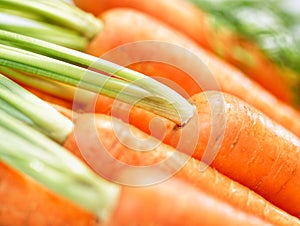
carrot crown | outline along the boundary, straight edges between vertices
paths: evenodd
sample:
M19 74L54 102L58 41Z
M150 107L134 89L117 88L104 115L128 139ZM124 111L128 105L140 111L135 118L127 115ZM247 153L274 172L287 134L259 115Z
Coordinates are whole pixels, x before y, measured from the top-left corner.
M192 118L195 112L195 108L185 99L173 90L151 78L135 71L81 52L26 36L6 31L0 30L0 35L1 39L4 44L0 44L0 66L40 76L66 84L78 88L96 93L99 93L142 108L146 109L171 120L179 125L183 125Z

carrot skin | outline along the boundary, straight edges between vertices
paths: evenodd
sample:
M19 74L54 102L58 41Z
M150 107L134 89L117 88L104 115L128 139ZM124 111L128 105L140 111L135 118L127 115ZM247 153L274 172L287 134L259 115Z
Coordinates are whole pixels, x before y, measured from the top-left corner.
M114 181L127 173L127 166L152 166L167 160L172 156L176 157L176 151L170 146L162 143L150 152L136 152L120 143L118 136L115 132L115 127L126 132L121 133L123 139L129 141L133 136L143 140L149 139L149 135L130 125L129 133L125 130L127 125L118 121L113 121L109 116L98 114L99 115L86 114L79 117L75 124L75 128L74 133L69 136L64 146L80 158L84 160L97 172L108 179ZM255 215L267 221L276 225L300 225L299 219L293 217L270 203L263 198L246 187L221 174L215 170L209 167L200 172L201 162L191 157L184 165L178 166L178 172L167 165L159 166L152 168L154 171L159 168L166 173L159 173L167 178L174 175L177 178L222 201L234 207L247 213ZM103 147L116 160L104 159L105 155L99 154ZM141 179L150 178L152 174L148 175L149 171L146 171ZM103 171L106 166L109 170ZM120 162L125 164L121 167ZM151 183L146 179L146 183ZM159 177L158 181L163 178Z
M124 187L119 204L112 217L112 221L109 225L113 226L124 225L170 225L177 226L186 225L195 226L202 225L211 226L223 224L226 225L271 225L254 216L243 213L198 190L174 178L158 185L140 188L128 187Z
M35 226L47 225L56 226L96 226L98 223L96 217L92 214L78 207L74 204L54 194L35 182L31 179L21 174L0 161L0 198L1 202L0 209L0 225L11 226L22 226L26 225Z
M269 60L256 44L249 41L226 28L216 29L210 21L210 16L199 8L184 0L156 0L149 2L134 0L118 0L114 1L104 0L74 0L75 4L85 10L92 13L97 16L110 9L122 7L128 7L145 13L157 19L194 40L200 46L219 55L229 63L240 69L252 79L256 81L280 99L290 105L294 106L294 95L292 88L295 84L293 84L285 78L287 74L293 74L288 70L284 70ZM236 49L243 49L249 56L247 61L236 57Z
M113 62L122 64L123 59L117 55L111 54L111 50L124 44L133 43L140 41L153 40L164 42L182 47L194 54L205 64L210 72L219 84L220 90L227 92L240 98L252 105L300 137L300 113L296 110L281 101L252 80L248 78L240 71L216 57L200 47L190 39L185 36L150 17L137 11L130 9L122 9L118 8L109 10L99 16L104 22L104 26L102 31L89 45L87 49L87 53L104 58ZM172 81L178 84L190 95L201 92L202 88L195 84L194 80L186 74L177 70L175 75L173 70L167 71L168 67L157 65L155 63L137 63L134 65L125 65L146 74L153 75L157 74L163 78L170 79L172 74ZM151 54L144 51L142 53L126 52L127 58L139 56L147 56ZM182 64L185 64L186 59L182 59ZM163 55L168 53L159 53ZM199 84L203 86L206 84Z
M211 164L214 167L222 173L248 187L279 207L295 216L300 217L300 210L299 206L300 198L300 193L297 191L300 185L300 142L299 138L274 122L251 106L243 102L239 99L228 94L223 94L224 98L225 114L226 118L225 125L216 125L220 127L225 126L223 139L219 149ZM211 150L206 150L210 133L214 120L219 120L212 117L211 103L218 105L219 97L220 94L215 92L196 94L192 99L197 108L199 123L199 132L196 145L193 156L198 159L203 159L203 155ZM194 124L190 123L186 126L177 130L173 130L171 137L171 144L177 146L178 141L184 133L189 135L189 130L193 129ZM185 147L184 142L180 147L184 150ZM215 137L216 141L220 137ZM207 101L210 97L210 102Z

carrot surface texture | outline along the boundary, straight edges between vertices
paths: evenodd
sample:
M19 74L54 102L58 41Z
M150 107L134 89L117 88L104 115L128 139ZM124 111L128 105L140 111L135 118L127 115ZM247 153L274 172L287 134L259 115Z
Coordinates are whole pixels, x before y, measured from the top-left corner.
M90 44L87 49L87 53L104 58L108 60L131 68L149 75L177 83L190 96L201 91L203 86L205 90L211 87L205 88L205 82L199 85L191 76L191 74L187 74L173 67L150 62L136 64L132 65L125 65L128 61L130 62L139 57L140 59L147 58L150 54L161 55L170 55L167 49L146 48L144 49L140 48L140 52L135 52L130 50L130 45L128 51L125 44L151 40L165 42L171 45L180 46L190 53L195 55L207 68L211 74L207 75L209 79L216 79L221 90L237 96L255 107L299 136L300 120L299 112L280 101L256 83L248 78L238 70L225 63L195 44L192 40L188 39L170 28L148 16L137 11L129 9L111 9L100 15L104 25L102 31L98 35ZM189 65L187 53L181 60L181 65ZM114 53L120 53L111 49L124 45L125 47L119 49L124 55ZM125 18L120 21L119 18Z
M261 113L247 104L243 104L240 100L232 96L224 95L225 104L226 125L213 124L219 122L211 118L216 114L214 107L218 109L219 95L215 93L207 94L207 99L214 103L213 107L209 106L203 94L195 95L192 99L193 103L197 105L200 128L198 136L198 142L193 157L203 159L208 136L214 126L222 130L222 126L225 126L225 132L223 140L219 150L217 150L216 157L212 163L220 172L241 183L252 189L279 207L296 216L300 217L300 211L298 208L300 199L300 195L297 195L297 189L300 185L298 180L300 171L299 166L300 154L299 156L300 141L297 137L277 124ZM180 138L180 134L185 130L189 131L189 125L180 130L176 130L171 138L171 143ZM216 139L214 143L218 142L218 133L211 139ZM212 155L215 154L212 147ZM182 145L183 150L186 145Z
M189 1L181 0L153 0L155 1L123 0L112 1L106 0L74 0L74 3L85 11L90 12L97 16L108 10L113 8L126 7L141 11L161 21L179 31L195 41L199 45L213 52L244 72L252 79L256 81L278 98L292 106L299 108L299 94L296 90L299 83L298 80L299 71L288 68L294 62L284 62L282 66L276 62L265 53L269 50L263 51L254 40L257 37L245 37L231 27L226 22L227 17L221 15L226 12L226 3L230 9L230 4L237 5L241 7L231 9L242 16L242 10L252 13L256 16L258 21L262 24L266 23L263 19L268 18L279 23L273 25L274 28L269 30L273 31L274 39L278 38L281 33L276 33L277 27L284 26L280 20L285 20L284 15L276 15L276 7L272 1L268 1L263 3L253 3L258 7L253 9L259 12L253 12L252 5L247 2L235 4L229 1L220 1L220 4L214 2L193 0ZM276 55L277 51L281 51L281 47L285 45L285 48L291 48L291 45L283 40L274 43L274 49L273 54ZM253 26L253 30L260 30L259 26L251 24L251 18L246 26ZM209 11L210 8L214 9L215 6L216 15ZM265 29L269 29L268 24L266 24ZM286 32L282 28L279 32ZM259 17L263 13L264 18ZM279 59L286 56L281 55ZM257 31L257 35L262 35ZM248 19L241 18L245 21ZM208 12L204 10L208 8ZM293 38L289 36L289 40ZM244 17L250 17L249 15ZM238 26L237 24L232 26ZM286 33L281 35L287 35Z

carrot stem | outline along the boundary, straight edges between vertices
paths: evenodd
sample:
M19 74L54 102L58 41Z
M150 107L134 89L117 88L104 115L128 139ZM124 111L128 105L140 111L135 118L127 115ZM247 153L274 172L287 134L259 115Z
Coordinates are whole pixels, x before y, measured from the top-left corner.
M95 99L96 94L85 90L80 90L80 95L76 95L78 90L77 88L66 84L42 77L37 76L30 74L14 70L10 68L0 66L0 71L6 75L9 78L21 84L34 89L41 91L59 98L64 100L72 102L76 96L76 104L85 106L89 103L92 103Z
M64 46L82 51L85 49L88 43L88 39L77 32L72 30L42 21L39 21L35 19L27 18L22 17L18 15L14 15L13 13L0 12L0 25L1 29L27 35L47 41L55 43Z
M120 187L103 179L97 175L78 159L62 147L39 132L3 111L0 109L0 130L1 134L0 141L0 161L3 161L29 176L54 192L72 201L82 207L94 213L104 220L108 218L112 209L115 205L118 199Z
M91 15L79 9L72 5L60 0L49 1L41 0L25 0L27 1L19 0L0 0L0 8L11 9L18 11L25 11L29 13L43 17L45 21L49 21L50 24L56 24L63 27L76 31L88 38L93 38L102 28L102 22L98 19Z
M0 100L1 102L0 109L4 110L10 114L18 118L24 122L38 129L48 136L61 143L64 142L67 137L73 129L73 123L67 118L63 116L59 113L53 108L42 101L41 100L7 78L0 74Z
M0 44L2 48L0 49L1 57L0 65L41 76L97 93L100 93L113 98L117 98L122 101L146 109L171 120L179 125L183 125L192 118L195 112L195 108L185 99L177 93L168 87L145 75L104 60L99 59L86 54L33 38L5 31L0 31L0 36L5 41L18 46L18 48ZM93 68L90 70L85 68L87 66ZM100 72L96 72L92 69L100 70ZM111 76L104 75L103 73L110 74ZM24 50L29 48L30 51ZM65 60L64 62L57 59ZM81 67L77 65L86 66Z

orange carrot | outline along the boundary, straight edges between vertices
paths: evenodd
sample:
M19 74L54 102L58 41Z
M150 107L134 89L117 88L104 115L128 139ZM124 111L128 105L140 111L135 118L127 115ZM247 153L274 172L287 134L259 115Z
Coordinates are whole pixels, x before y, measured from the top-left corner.
M293 74L291 70L281 68L269 60L256 44L242 37L238 34L226 28L216 29L210 21L210 15L184 0L156 0L152 1L126 0L118 0L114 1L104 0L74 0L75 4L85 10L92 13L97 16L101 13L112 8L123 7L128 7L138 10L154 17L186 35L203 47L208 49L213 52L222 56L228 62L241 69L249 76L271 92L283 101L293 106L295 99L295 92L292 88L293 84L289 80L287 74ZM247 60L237 57L238 50L243 50L248 56Z
M75 124L75 130L66 141L64 146L80 158L85 160L95 171L111 180L125 183L128 177L124 181L120 178L129 167L126 166L152 166L148 169L155 171L161 169L163 172L152 181L159 181L166 177L166 179L174 174L176 178L180 179L208 194L213 196L244 212L255 215L267 221L277 225L299 225L300 221L296 218L292 217L276 207L249 189L237 183L209 167L205 171L201 172L201 163L193 158L186 160L183 155L177 152L170 145L161 144L156 148L150 152L137 152L122 144L119 137L115 133L116 128L122 132L122 140L129 142L128 145L135 144L129 140L133 140L132 133L135 138L138 137L139 142L146 142L149 136L131 125L127 130L127 125L118 121L114 121L109 116L101 115L84 114L79 116ZM151 171L145 171L141 178L147 183L151 183ZM101 154L102 147L120 163L110 159ZM175 160L180 158L184 161L182 165L176 166ZM131 175L127 182L138 179L136 175ZM165 161L170 161L169 164L153 166ZM175 159L169 159L172 155ZM100 142L103 147L99 146ZM103 169L107 167L107 171Z
M181 181L173 179L162 183L158 185L143 188L125 187L123 188L121 197L118 206L114 212L109 225L113 226L126 225L155 225L159 226L168 225L178 226L185 225L195 226L202 225L206 226L223 225L271 225L268 223L263 221L255 216L244 213L198 190L191 186L189 186Z
M64 225L85 226L96 226L98 222L94 215L78 207L66 200L54 194L35 182L30 178L23 175L6 165L0 160L0 198L1 202L0 209L0 225L11 226L22 226L26 225L35 226L47 225L58 226Z
M197 142L193 156L198 159L209 160L213 160L211 165L227 176L245 185L279 207L300 218L300 210L299 206L300 198L300 193L298 192L300 172L299 164L300 158L300 140L290 132L286 130L252 107L232 96L223 94L221 99L218 93L212 92L205 94L200 94L196 95L192 98L192 102L196 105L198 110L199 130L200 131L196 138ZM173 134L170 137L170 142L176 146L183 134L191 134L195 125L191 123L181 129L173 130ZM206 150L209 137L213 139L212 146L217 145L221 138L218 133L211 137L211 132L213 128L220 132L224 128L224 137L218 150ZM224 112L214 112L222 102L224 97ZM186 145L184 140L178 149L184 150ZM219 120L226 116L226 121L220 124ZM212 115L212 113L216 114L217 118ZM212 153L212 157L206 157Z
M300 117L299 112L286 105L236 69L225 63L201 48L185 37L156 20L136 11L128 9L112 9L101 15L104 22L104 27L102 31L90 44L87 52L93 55L101 56L111 61L122 64L124 59L116 54L112 54L108 51L123 44L146 40L155 40L183 47L199 58L207 67L219 84L222 91L230 93L244 100L252 105L299 136L300 136ZM189 95L197 93L201 90L201 87L192 85L194 82L192 78L187 78L186 74L182 73L178 69L176 76L172 77L172 80L181 86ZM156 72L160 76L168 78L173 74L167 70L162 72L156 69L158 67L154 66L152 68L146 67L145 71L152 75ZM137 55L141 57L153 54L153 50L147 53L148 49L141 53L131 52L126 52L126 57L135 59ZM144 67L138 64L132 69L137 69L144 73ZM182 66L189 63L187 59L182 59ZM159 51L157 55L166 55L167 53ZM212 78L208 76L208 81Z
M184 183L173 179L162 184L147 188L139 188L123 187L120 199L107 225L148 225L153 222L156 225L181 225L186 222L190 225L198 225L203 222L206 225L215 225L221 221L233 225L271 225L256 216L244 213L212 197L207 195ZM81 226L99 225L94 216L80 209L66 201L52 194L39 185L0 162L1 188L0 224L8 226L29 225L35 226L46 225L83 225ZM179 187L187 191L179 199L178 192ZM172 215L177 217L172 218L168 217L171 209ZM173 204L170 209L170 204L171 199Z
M211 138L217 142L221 142L220 146L214 159L210 158L212 166L217 168L220 172L248 187L264 197L281 208L294 215L300 217L300 211L299 207L300 196L297 190L300 185L298 179L300 172L299 168L300 152L300 140L291 133L271 120L256 109L233 96L224 93L224 112L220 113L219 117L225 117L220 125L213 125L221 119L213 119L209 103L205 95L213 99L213 103L218 104L222 107L222 100L215 100L220 94L212 92L205 92L196 95L192 99L198 110L198 116L200 121L198 134L194 131L190 131L194 125L197 129L197 124L192 122L180 129L171 129L174 124L165 120L161 121L165 124L165 134L159 137L164 139L164 142L170 144L175 147L184 152L191 152L191 150L185 150L192 145L185 144L185 140L197 142L193 155L196 159L202 159L210 138L212 127L220 131L224 130L224 140L220 140L223 136ZM151 122L152 117L159 117L151 114L147 115L144 111L134 107L129 115L129 120L144 131L149 132L145 122ZM122 115L122 109L114 116ZM180 138L183 140L181 145L177 146ZM181 138L182 132L188 137ZM106 105L108 113L110 106ZM209 144L214 146L214 143Z

